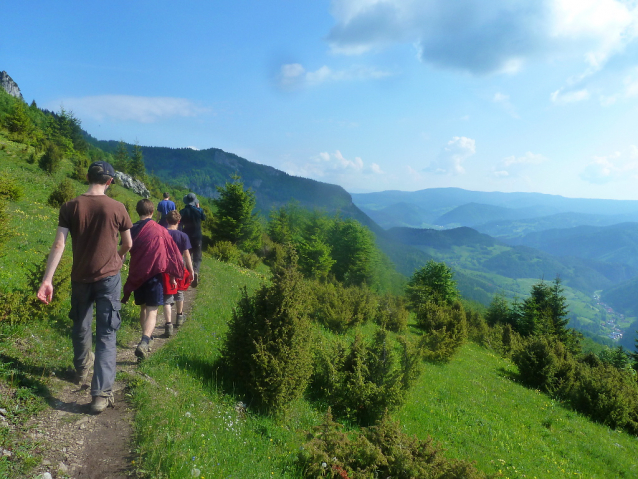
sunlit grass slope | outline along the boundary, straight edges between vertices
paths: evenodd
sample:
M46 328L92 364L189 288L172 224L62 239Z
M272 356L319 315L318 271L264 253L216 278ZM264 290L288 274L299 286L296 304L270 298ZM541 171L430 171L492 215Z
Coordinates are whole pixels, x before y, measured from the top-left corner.
M189 318L174 339L141 366L141 371L149 376L150 380L135 380L134 397L137 410L136 425L138 447L143 459L139 467L154 477L181 477L228 478L301 477L293 465L303 439L298 433L318 422L319 416L303 401L297 402L288 416L276 420L249 414L245 414L237 404L238 399L218 392L218 372L214 365L219 356L221 342L234 306L245 284L250 292L260 284L262 277L257 273L205 258L201 271L202 281L198 288L196 305Z
M267 418L252 413L249 405L247 414L236 408L239 397L221 393L220 373L215 367L226 326L244 284L251 292L263 281L259 274L205 258L201 283L192 317L172 341L143 364L142 370L150 379L135 379L134 399L138 410L136 425L141 462L138 466L152 477L187 477L191 474L206 478L300 477L301 471L295 468L294 459L305 439L304 433L320 422L322 414L305 401L299 401L285 418ZM475 461L482 471L511 478L552 478L577 477L595 478L638 477L636 462L638 440L627 434L610 430L564 408L543 394L523 387L514 381L515 366L478 345L468 344L446 365L428 365L405 406L394 415L408 432L422 438L430 435L447 449L446 456Z
M449 364L442 366L429 366L405 405L397 416L408 432L421 436L429 433L448 450L447 456L475 459L479 468L488 473L502 472L506 478L563 478L568 477L605 478L638 478L638 439L625 433L611 430L565 408L544 394L527 388L515 382L516 367L510 362L474 344L467 344Z

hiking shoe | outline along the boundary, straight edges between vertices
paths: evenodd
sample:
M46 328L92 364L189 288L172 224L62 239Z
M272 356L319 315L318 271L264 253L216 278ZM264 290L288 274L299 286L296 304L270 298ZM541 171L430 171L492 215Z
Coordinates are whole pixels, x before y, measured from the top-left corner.
M198 286L199 278L199 274L200 273L196 272L194 274L193 282L192 280L191 286L195 288Z
M93 396L90 408L92 413L100 413L104 411L108 407L114 407L114 401L113 397Z
M86 361L84 366L76 370L75 375L75 384L81 385L85 383L89 375L91 369L94 365L94 361L95 357L93 352L89 351Z
M135 352L135 356L139 358L140 360L145 358L148 357L151 351L150 343L145 341L141 341L137 346Z
M170 338L173 334L173 324L171 323L166 323L165 326L165 333L166 337Z
M185 320L185 315L182 313L176 315L176 320L175 324L178 328L184 324Z

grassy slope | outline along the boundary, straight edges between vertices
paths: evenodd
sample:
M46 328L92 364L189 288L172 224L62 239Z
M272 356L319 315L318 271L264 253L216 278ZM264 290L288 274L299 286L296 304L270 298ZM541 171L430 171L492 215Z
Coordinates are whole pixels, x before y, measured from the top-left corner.
M202 477L300 477L293 460L305 438L303 432L319 422L321 416L307 401L298 401L286 418L267 418L249 413L243 420L234 408L239 398L220 392L215 365L224 332L243 283L250 291L258 286L260 279L255 273L205 258L203 266L203 280L191 320L170 344L151 358L142 369L153 381L137 381L134 395L139 411L136 422L140 452L143 458L141 468L155 477L186 477L196 468ZM536 391L530 390L511 380L516 370L511 363L476 345L469 344L447 365L427 365L407 404L395 414L407 432L423 438L429 434L449 450L446 455L476 461L479 469L512 478L533 477L545 478L588 477L597 478L636 477L635 455L638 451L636 438L591 422Z

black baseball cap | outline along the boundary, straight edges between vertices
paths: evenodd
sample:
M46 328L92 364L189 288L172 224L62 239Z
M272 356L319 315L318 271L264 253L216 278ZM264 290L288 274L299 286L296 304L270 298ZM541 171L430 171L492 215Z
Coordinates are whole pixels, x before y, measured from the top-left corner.
M103 161L97 161L92 163L89 167L89 173L105 175L112 176L110 177L115 177L115 171L112 165L107 162Z

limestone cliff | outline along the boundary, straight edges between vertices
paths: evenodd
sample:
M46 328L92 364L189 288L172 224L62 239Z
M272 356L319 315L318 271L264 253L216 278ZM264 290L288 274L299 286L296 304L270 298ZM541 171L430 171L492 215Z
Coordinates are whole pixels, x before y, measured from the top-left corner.
M8 75L6 71L2 71L0 74L0 85L6 92L15 97L23 100L23 97L19 88L16 82Z

